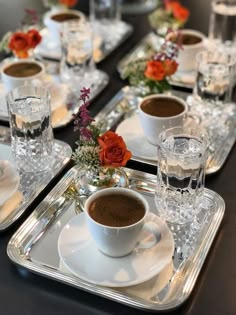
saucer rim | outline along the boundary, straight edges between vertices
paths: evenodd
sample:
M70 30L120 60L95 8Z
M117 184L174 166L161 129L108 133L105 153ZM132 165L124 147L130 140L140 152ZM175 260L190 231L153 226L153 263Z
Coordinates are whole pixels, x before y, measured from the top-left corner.
M135 114L128 118L124 120L118 125L116 129L119 134L123 137L124 137L127 146L132 152L133 156L143 159L148 160L153 162L157 162L157 156L150 156L139 154L140 153L142 152L137 152L137 151L135 148L131 147L129 148L129 144L128 146L129 140L125 139L125 133L126 132L118 132L119 129L122 124L127 123L128 120L132 121L136 123L137 123L138 119L138 116L135 112ZM156 146L152 144L146 139L143 131L141 125L140 126L140 133L135 136L140 137L141 135L144 139L145 143L149 146L153 148L157 148ZM135 154L136 152L137 154Z

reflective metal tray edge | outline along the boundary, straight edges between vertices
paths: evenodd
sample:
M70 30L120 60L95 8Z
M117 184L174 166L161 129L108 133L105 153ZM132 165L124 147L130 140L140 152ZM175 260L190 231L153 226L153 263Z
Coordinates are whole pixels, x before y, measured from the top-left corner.
M170 294L165 298L162 301L158 300L158 292L156 300L149 300L133 295L121 290L117 290L92 284L75 277L62 271L56 266L50 266L46 264L40 263L31 259L31 249L41 240L42 236L52 229L57 219L65 213L68 205L62 203L62 207L57 208L55 205L63 193L74 179L77 170L73 168L67 172L67 173L38 206L35 210L12 237L9 242L7 248L8 255L12 262L31 271L41 275L86 291L128 306L144 310L155 311L164 311L171 310L178 307L188 299L196 282L202 267L219 227L223 217L225 209L225 205L223 200L218 194L205 188L205 194L214 204L211 217L199 236L198 245L184 263L180 263L178 268L166 286L170 288ZM153 195L153 191L155 186L155 176L129 169L125 169L130 179L131 186L138 182L138 186L143 193Z

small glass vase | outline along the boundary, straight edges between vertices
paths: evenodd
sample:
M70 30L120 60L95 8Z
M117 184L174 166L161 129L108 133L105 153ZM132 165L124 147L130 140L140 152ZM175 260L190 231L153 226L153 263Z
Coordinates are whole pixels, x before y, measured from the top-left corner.
M84 167L77 167L77 175L75 179L75 184L78 192L80 196L88 196L95 192L105 188L114 187L128 187L129 181L126 172L121 168L109 168L101 167L97 169L91 169Z

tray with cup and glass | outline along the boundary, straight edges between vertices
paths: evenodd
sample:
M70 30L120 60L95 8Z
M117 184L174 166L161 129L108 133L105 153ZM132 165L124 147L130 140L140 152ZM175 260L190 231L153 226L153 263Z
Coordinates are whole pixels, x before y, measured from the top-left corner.
M8 95L10 128L0 126L0 159L2 163L8 162L19 178L18 184L14 191L11 189L12 185L8 187L14 178L14 172L10 173L7 167L2 167L1 178L1 183L5 176L6 187L0 187L1 194L6 194L6 190L14 193L8 199L1 203L0 210L0 231L4 230L11 226L23 214L36 198L52 180L60 173L70 160L72 153L71 147L63 141L55 140L53 136L50 120L50 107L49 94L47 89L40 87L24 86L13 89Z
M90 0L90 15L88 19L81 11L76 10L59 8L56 10L51 10L45 13L43 20L45 27L41 31L43 39L36 49L36 53L43 58L54 61L60 61L63 56L63 52L60 37L60 32L62 28L62 24L69 21L76 21L82 23L87 20L91 21L94 30L93 43L93 58L95 63L99 63L103 60L133 33L133 26L121 20L120 13L120 9L117 1L112 0L105 4L100 0Z
M99 121L104 121L104 129L116 129L124 138L128 147L133 153L133 160L155 166L157 162L156 149L157 137L161 129L180 124L190 125L194 124L203 127L207 130L210 139L209 146L209 154L206 174L216 173L224 164L236 140L235 123L235 104L230 101L235 74L235 59L226 53L220 52L198 51L199 60L197 64L196 79L193 93L171 89L169 77L176 74L177 62L180 58L178 46L167 39L152 57L145 59L140 58L129 63L123 74L123 78L128 80L130 85L123 88L103 109L95 118ZM206 56L212 55L214 65L211 66L210 61L205 61ZM180 112L176 111L176 101L181 106ZM191 68L194 64L190 61L184 65ZM185 114L184 122L177 119ZM173 104L171 95L177 96ZM160 96L165 94L165 100ZM150 137L151 132L155 134ZM213 74L213 66L215 69Z
M138 94L135 87L130 86L126 86L120 90L95 117L97 121L102 121L104 130L117 130L125 140L128 148L133 152L132 160L156 167L157 163L156 146L152 142L148 141L138 115L138 108L144 97ZM202 126L208 131L209 130L210 141L209 146L209 155L206 168L206 174L213 174L222 168L236 140L235 123L232 115L233 111L233 107L230 103L229 106L225 107L225 111L229 110L229 115L221 116L221 129L214 127L209 119L205 121L203 115L195 110L190 110L184 123L188 126L192 124ZM190 101L189 97L192 95L189 93L175 90L171 90L165 94L168 99L171 95L179 98L181 103L184 99L187 107L188 107L186 100ZM162 94L156 94L157 97Z
M13 263L30 271L64 284L134 308L152 311L163 311L170 310L179 306L187 300L192 291L224 215L225 207L223 199L216 193L207 189L204 190L204 202L199 213L199 220L200 228L193 227L191 234L187 228L179 229L179 235L172 234L165 222L156 215L154 199L156 184L156 176L126 168L124 169L129 179L129 191L137 192L148 202L151 213L152 224L157 227L162 236L152 248L137 248L130 254L123 257L112 258L101 253L93 242L87 226L84 213L80 213L77 204L78 200L67 199L68 192L74 185L74 180L77 173L76 168L72 168L53 189L12 237L7 248L8 255ZM144 234L148 243L153 242L149 235ZM99 263L100 268L96 268Z
M186 301L192 291L224 214L225 206L223 199L216 193L204 188L204 177L207 147L207 139L204 132L199 129L189 128L184 133L195 151L178 146L179 156L174 146L167 150L169 160L159 158L160 170L157 176L125 167L125 164L132 154L126 147L121 137L111 131L106 132L97 137L98 127L86 116L78 119L86 119L86 126L80 126L80 150L75 151L73 157L77 164L69 170L44 199L8 242L7 253L13 263L43 276L129 306L145 310L162 311L176 308ZM113 171L120 167L126 175L126 181L113 180L113 185L102 172L99 181L85 176L94 168L100 173L103 166ZM162 140L165 145L165 136L179 139L183 131L168 129L171 134L163 134ZM80 170L87 166L87 172L81 176ZM172 177L165 180L169 176L165 171L170 168ZM83 89L83 97L86 102L87 89ZM159 204L162 200L168 207ZM86 111L86 106L80 110ZM179 178L180 171L183 178ZM178 198L182 198L181 204Z
M67 40L63 41L65 48L65 54L60 64L60 69L59 73L50 74L50 66L45 63L43 59L37 60L32 58L28 59L23 58L16 60L13 58L8 58L4 59L1 65L0 98L0 120L4 121L8 121L9 117L6 100L6 96L9 91L18 86L30 84L36 86L42 86L46 87L50 90L51 98L52 124L53 128L58 128L63 127L70 123L73 119L73 115L77 113L81 104L78 93L80 92L82 82L92 89L91 99L94 99L107 85L109 81L108 75L104 72L97 69L93 62L92 51L92 34L87 23L83 23L77 28L77 22L73 22L71 26L65 27L66 38L70 38L70 44ZM8 42L11 42L17 32L15 32L9 37ZM80 36L81 40L73 41L71 36L77 37ZM35 56L37 56L36 47L34 50ZM74 27L76 27L77 32L74 34ZM70 45L71 42L76 44Z

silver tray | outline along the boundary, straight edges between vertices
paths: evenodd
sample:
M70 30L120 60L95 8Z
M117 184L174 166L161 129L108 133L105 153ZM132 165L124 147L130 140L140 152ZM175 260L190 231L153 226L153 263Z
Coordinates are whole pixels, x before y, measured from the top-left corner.
M120 60L117 66L118 73L119 72L121 76L127 64L132 61L142 58L147 58L151 56L160 49L160 47L163 42L163 38L152 32L150 32L125 56ZM193 89L194 84L195 80L195 72L183 72L177 71L173 76L168 79L170 84L173 86L181 87L189 89Z
M54 129L63 127L69 124L73 119L73 114L77 114L82 101L79 100L79 95L80 91L73 91L65 84L61 84L59 75L46 75L46 82L54 82L55 85L54 89L57 88L58 92L61 88L62 92L64 90L65 97L64 104L56 108L52 112L52 126ZM95 70L91 75L95 79L91 86L91 90L90 99L91 101L98 96L107 85L109 81L109 76L104 72L100 70ZM3 85L0 80L0 121L8 121L9 119L7 108L7 105L5 99L5 94ZM62 97L64 98L64 94Z
M133 30L133 26L123 21L119 21L119 25L118 27L120 30L119 35L118 33L113 37L114 41L112 42L107 42L103 40L97 36L95 36L94 41L94 60L97 64L103 60L120 45L132 34ZM61 58L61 47L54 43L47 28L43 28L41 32L43 39L42 43L35 48L35 53L43 58L51 59L58 62Z
M5 218L3 221L0 221L0 231L4 230L11 226L26 210L28 207L43 190L50 182L66 165L69 161L71 157L72 151L71 147L67 144L59 140L55 140L54 144L52 160L52 167L47 172L43 172L39 174L29 173L20 173L20 184L18 190L22 196L22 199L18 206L11 210L9 214ZM5 159L9 161L14 164L14 161L11 153L10 140L11 142L10 133L10 128L0 126L0 158L1 160Z
M9 258L17 265L41 275L102 297L136 308L153 311L166 311L177 307L187 300L192 291L223 217L225 209L224 201L218 194L208 189L204 190L204 202L201 206L198 218L198 228L182 228L177 231L173 230L175 242L175 249L172 262L158 275L152 279L138 285L119 289L97 286L81 279L73 275L61 264L57 248L58 236L65 225L77 212L74 200L66 197L73 186L76 173L75 166L65 175L11 238L8 244L7 251ZM139 191L146 198L150 205L150 209L155 212L154 200L155 176L145 173L125 168L129 180L130 188Z
M137 109L137 104L141 101L141 97L137 96L135 88L126 86L120 90L102 110L98 114L95 118L97 122L102 122L104 130L114 129L124 120L134 114ZM212 174L220 170L224 164L236 140L236 135L235 122L225 135L222 137L220 136L221 130L215 130L219 132L219 137L212 138L212 143L210 143L211 151L207 163L206 174ZM158 165L156 161L146 159L139 157L133 156L132 160L154 166ZM181 91L173 90L169 93L180 97L186 100L190 95L189 93ZM204 120L204 117L200 117L200 119ZM233 104L229 104L230 106Z

